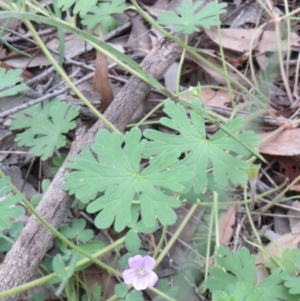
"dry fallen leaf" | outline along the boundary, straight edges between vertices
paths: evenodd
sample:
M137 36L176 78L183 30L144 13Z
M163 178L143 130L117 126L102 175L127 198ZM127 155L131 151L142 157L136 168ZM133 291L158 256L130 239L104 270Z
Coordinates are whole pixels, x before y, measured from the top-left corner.
M221 214L219 218L219 230L220 244L223 245L227 245L230 241L234 232L233 226L234 226L236 220L236 216L237 206L230 206L227 210L227 211Z
M252 50L256 49L260 53L272 52L276 52L278 49L276 41L276 35L275 31L266 31L254 29L242 29L229 28L225 29L221 29L222 42L222 46L227 49L229 49L240 52L248 52L250 49L250 43L254 36L253 48ZM291 35L290 43L291 49L296 51L300 49L300 38L294 31ZM204 30L211 40L218 44L219 44L218 31L214 28ZM285 40L281 40L282 51L286 50L289 43Z
M95 66L95 72L92 83L93 90L94 92L98 92L101 96L101 110L104 111L108 108L113 99L113 94L108 76L109 72L108 65L108 61L107 57L103 54L99 52L97 52L97 54ZM103 39L102 27L101 29L100 27L99 34L99 39ZM100 103L100 98L99 101Z
M223 90L218 90L216 91L212 89L208 88L204 88L202 89L201 90L201 96L200 96L203 103L210 106L219 107L227 107L227 104L230 104L230 96L228 92ZM179 96L188 101L192 101L195 97L191 97L191 93L188 89L180 94L181 95Z
M259 146L259 151L264 154L283 156L296 156L300 155L300 147L299 149L300 141L300 128L293 129L287 130L280 133L273 138L268 140ZM258 135L262 139L267 138L272 133L262 133Z

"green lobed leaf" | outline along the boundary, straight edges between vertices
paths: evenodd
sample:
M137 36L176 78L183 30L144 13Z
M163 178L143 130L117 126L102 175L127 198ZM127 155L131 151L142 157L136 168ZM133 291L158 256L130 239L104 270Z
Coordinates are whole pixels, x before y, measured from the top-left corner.
M22 69L17 69L6 71L4 68L0 68L0 97L12 96L24 91L28 90L28 87L19 85L16 85L18 83L22 81L23 81L21 75L23 71ZM17 86L11 87L13 85Z
M99 2L97 6L92 6L89 11L86 15L82 16L82 24L87 26L88 28L92 28L101 22L104 35L109 32L118 26L118 24L112 16L114 15L123 13L127 8L125 0L113 0L110 2Z
M288 289L290 294L296 294L300 295L300 288L299 281L299 277L297 277L287 273L285 273L282 278L283 278L285 287Z
M92 201L87 208L88 213L99 212L94 222L98 228L108 228L113 222L116 231L122 231L132 220L131 211L132 201L138 199L140 203L143 223L147 228L154 227L157 218L161 224L173 224L176 220L176 215L172 208L180 207L180 201L164 193L160 188L164 188L176 192L181 192L185 188L182 183L192 179L194 175L184 164L177 164L180 153L176 150L161 153L157 156L149 160L149 165L140 171L140 165L146 141L141 139L142 135L139 129L133 128L123 136L116 133L110 133L106 130L100 131L92 147L95 157L89 149L85 148L80 155L72 157L67 165L71 169L75 170L65 177L64 189L75 195L77 199L87 203ZM98 196L102 191L105 195Z
M167 127L179 132L180 135L175 135L165 134L155 130L144 130L144 136L152 141L148 142L146 146L145 155L150 156L165 151L169 152L175 149L188 155L180 162L190 168L196 175L193 184L195 193L201 193L204 187L208 186L208 182L207 169L213 167L214 184L222 188L228 187L228 179L234 184L245 183L247 179L245 169L249 167L248 163L236 156L237 155L249 156L250 152L243 146L221 129L209 138L206 135L205 121L203 117L194 111L190 111L190 119L187 115L184 107L171 101L166 101L164 111L170 118L161 118L160 123ZM239 133L243 126L243 121L240 117L226 122L225 127L233 133L244 143L251 147L255 147L259 145L260 139L254 135L254 133L250 131Z
M76 0L58 0L57 2L57 6L63 10L64 11L68 9L75 3L76 3Z
M224 13L227 11L223 8L227 7L227 3L221 3L211 2L205 5L201 10L197 12L197 11L203 3L202 1L197 1L193 3L192 1L185 1L181 6L177 8L178 14L176 14L172 11L168 11L164 13L159 14L158 17L157 23L163 25L169 25L174 26L174 32L182 32L186 34L191 34L199 31L199 27L203 27L208 29L213 26L217 26L220 25L219 15Z
M62 134L65 134L76 127L76 122L73 120L79 115L79 108L71 106L65 102L61 102L58 98L54 98L53 100L47 101L42 104L38 104L22 111L22 113L15 115L10 128L12 130L26 129L24 132L17 134L15 141L17 142L19 146L25 146L30 147L30 153L36 156L41 156L41 160L45 160L53 155L55 149L58 149L62 147L66 144L66 137Z
M262 292L260 291L253 291L253 288L247 284L242 282L237 282L236 285L230 285L230 293L222 291L214 294L214 297L216 301L256 301L261 300Z
M78 14L78 13L82 16L83 16L89 12L92 6L96 4L97 2L97 0L80 0L78 1L77 1L73 11L74 14Z
M229 250L224 247L220 247L216 259L217 263L221 266L218 268L212 268L209 272L211 276L206 282L206 286L214 293L222 297L222 292L226 294L234 300L237 294L241 294L242 288L246 297L245 301L256 299L254 298L260 295L259 301L281 300L290 301L294 301L299 300L294 296L288 293L288 289L283 284L281 272L279 269L273 271L271 275L266 278L260 283L257 286L256 281L255 255L250 255L250 252L246 248L242 247L239 251L231 253Z
M294 295L290 295L288 288L284 286L280 269L278 269L275 271L261 282L258 286L258 290L262 291L263 293L261 299L261 301L279 300L292 301L299 301L299 297Z
M289 271L287 272L293 273L295 270L295 263L297 262L297 258L300 258L300 251L297 249L284 249L281 255L281 257L275 256L274 257L276 260L280 262L282 267L283 267L284 271ZM274 261L271 258L270 261L265 264L265 266L271 269L273 270L271 271L278 269L278 264Z

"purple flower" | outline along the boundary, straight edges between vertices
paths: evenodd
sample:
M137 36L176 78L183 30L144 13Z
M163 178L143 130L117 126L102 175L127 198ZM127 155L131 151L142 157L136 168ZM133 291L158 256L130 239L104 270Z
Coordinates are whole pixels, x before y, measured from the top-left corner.
M149 256L142 257L141 255L137 255L128 259L128 263L130 268L124 271L122 275L124 280L125 284L132 285L137 290L143 290L149 287L153 287L158 280L158 276L152 270L155 266L156 260Z

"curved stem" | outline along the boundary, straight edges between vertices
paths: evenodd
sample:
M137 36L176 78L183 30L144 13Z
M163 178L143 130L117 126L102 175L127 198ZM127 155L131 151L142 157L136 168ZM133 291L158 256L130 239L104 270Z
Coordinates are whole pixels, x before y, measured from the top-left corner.
M185 57L186 51L186 47L184 47L182 52L181 56L177 73L176 86L176 95L179 96L180 90L180 83L181 73ZM184 45L188 46L188 35L185 35L184 40Z
M198 206L195 203L190 209L185 217L173 235L165 247L160 254L156 260L156 266L158 266L167 254L178 238L182 231L189 221L192 216L196 210Z

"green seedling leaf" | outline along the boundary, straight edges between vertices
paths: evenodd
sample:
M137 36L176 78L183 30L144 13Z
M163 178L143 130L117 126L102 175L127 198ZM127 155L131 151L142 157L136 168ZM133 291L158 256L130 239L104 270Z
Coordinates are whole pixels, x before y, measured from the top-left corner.
M2 231L6 229L10 229L13 223L12 224L12 219L19 217L23 214L25 213L25 211L23 207L17 206L15 205L20 202L24 199L24 195L22 194L17 194L15 195L11 194L12 188L9 184L10 182L10 178L8 177L2 177L4 178L0 178L0 236L2 236Z
M94 234L92 230L90 229L88 229L84 230L84 229L86 225L86 221L83 219L77 219L72 223L71 227L67 226L63 226L60 230L60 233L69 239L76 239L83 243L93 238Z
M0 98L10 96L12 96L24 91L28 90L28 87L19 85L15 85L18 83L22 81L21 75L23 71L24 70L18 69L6 71L4 68L0 68Z
M141 241L138 235L134 230L129 230L131 231L128 231L125 237L125 245L128 251L133 252L137 251L139 250L141 245Z
M22 113L15 115L10 128L12 130L18 130L25 129L24 133L17 134L15 141L17 142L19 146L25 146L30 147L30 153L36 156L41 156L41 160L45 160L52 156L55 150L65 146L66 142L66 137L62 134L65 134L76 127L76 122L73 120L79 115L79 108L71 106L65 102L61 102L58 98L53 98L55 99L31 107L22 111Z
M217 26L221 24L219 19L219 15L224 13L227 11L223 8L227 7L227 3L219 3L211 2L205 5L201 10L197 12L197 11L203 3L202 1L197 1L193 3L192 1L185 1L181 6L177 8L178 15L171 11L165 12L158 15L157 23L163 25L169 25L174 26L174 32L182 32L186 34L191 34L199 31L199 27L203 27L208 29L213 26Z
M247 182L247 176L245 170L249 167L248 163L234 155L251 156L250 152L243 146L221 129L209 138L207 138L204 117L194 111L190 111L190 119L187 115L184 107L169 100L165 105L165 112L170 118L161 118L160 123L167 127L179 132L179 135L173 135L165 134L155 130L144 130L144 136L151 140L146 147L145 155L150 156L165 151L169 152L175 149L188 155L180 162L188 166L196 175L193 184L195 193L201 193L204 188L208 186L208 181L207 168L213 168L213 174L214 184L221 188L228 187L228 179L234 184L241 184ZM240 117L233 120L230 120L224 125L230 132L235 133L239 140L251 147L255 147L259 145L260 139L254 135L254 132L248 131L240 133L243 127L243 121Z
M116 284L114 288L114 291L115 295L119 298L123 298L127 295L128 289L127 285L123 283L119 284Z
M179 152L175 150L161 153L157 156L150 159L148 166L140 171L140 165L146 141L141 139L142 135L138 128L133 128L123 136L116 133L110 133L106 130L100 131L92 148L94 155L86 147L80 155L72 157L67 165L71 169L75 170L65 177L63 188L73 194L83 202L91 202L86 209L90 213L99 212L94 222L98 228L109 228L113 222L116 231L122 231L132 220L131 212L132 202L136 197L140 203L143 223L149 228L154 226L157 218L163 225L172 225L176 220L176 215L172 208L180 207L180 201L164 193L160 188L164 188L176 192L184 191L185 187L182 183L192 179L195 175L182 164L178 164ZM103 191L104 195L97 197Z
M103 33L105 34L116 28L118 24L113 17L114 15L123 13L127 8L125 0L113 0L110 2L101 2L96 6L92 6L88 14L82 17L82 23L88 27L88 28L92 28L101 22Z

